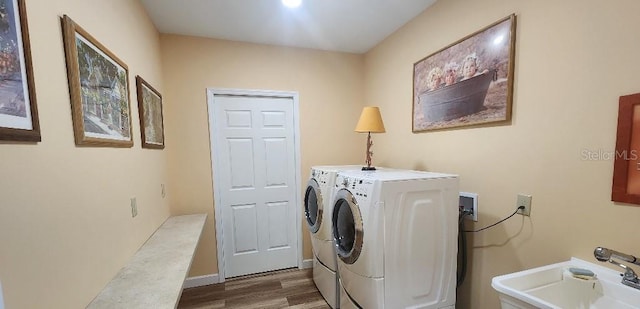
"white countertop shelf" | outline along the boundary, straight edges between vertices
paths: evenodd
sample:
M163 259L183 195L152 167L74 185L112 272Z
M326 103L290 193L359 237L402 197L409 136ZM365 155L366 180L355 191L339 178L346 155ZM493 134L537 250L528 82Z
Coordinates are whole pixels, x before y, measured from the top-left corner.
M198 214L169 217L143 245L130 260L96 297L86 308L175 308L181 295L184 281L187 275L205 223L207 214Z

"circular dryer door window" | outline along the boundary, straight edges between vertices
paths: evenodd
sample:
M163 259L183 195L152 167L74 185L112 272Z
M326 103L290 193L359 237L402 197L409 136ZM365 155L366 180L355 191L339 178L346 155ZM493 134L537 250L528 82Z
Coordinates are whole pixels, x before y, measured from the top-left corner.
M363 239L363 226L359 208L353 195L346 189L342 189L336 193L332 218L333 232L333 236L336 243L337 255L342 261L348 264L353 264L358 258L362 249Z
M310 179L305 194L304 202L305 210L305 215L309 230L313 233L316 233L319 229L322 222L322 215L323 211L322 202L322 198L320 190L318 184L315 179Z

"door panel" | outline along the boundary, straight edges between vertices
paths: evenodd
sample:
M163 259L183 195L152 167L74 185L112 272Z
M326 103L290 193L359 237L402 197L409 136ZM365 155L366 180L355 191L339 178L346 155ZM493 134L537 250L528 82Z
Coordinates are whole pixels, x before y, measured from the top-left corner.
M234 254L242 254L254 252L258 251L258 235L256 227L257 226L256 221L257 216L255 204L250 204L248 205L231 205L233 219L232 217L233 226L237 228L234 232Z
M215 162L214 179L219 192L217 207L221 209L222 238L225 278L297 266L297 257L298 247L296 235L296 173L293 98L285 98L217 95L214 98L214 144Z
M286 115L284 112L272 111L266 111L262 113L263 117L263 125L264 127L275 128L284 128L286 125Z
M242 188L254 188L253 167L254 167L253 158L253 141L249 139L231 138L227 139L230 164L229 164L231 179L231 188L235 189Z
M269 203L267 205L269 220L269 244L268 249L279 249L284 248L289 246L287 231L287 225L281 225L280 223L283 217L287 217L288 207L289 206L287 202L275 202Z
M250 128L252 123L251 118L251 110L227 110L226 113L226 127L245 128Z
M287 175L286 174L287 170L282 168L282 166L286 166L287 154L286 139L282 138L269 138L264 140L264 144L266 153L266 186L286 186Z

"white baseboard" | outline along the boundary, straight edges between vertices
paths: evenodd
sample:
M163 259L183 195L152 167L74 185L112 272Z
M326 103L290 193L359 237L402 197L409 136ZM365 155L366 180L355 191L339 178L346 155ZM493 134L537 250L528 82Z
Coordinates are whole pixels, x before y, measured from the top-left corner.
M307 260L303 260L300 269L305 269L312 268L313 266L313 259L305 259Z
M197 287L219 283L219 274L211 274L207 275L192 277L186 279L183 285L183 289ZM302 266L301 264L300 269L307 269L313 267L313 259L307 259L302 261Z
M211 275L198 276L194 277L190 277L186 279L183 285L183 289L197 287L219 283L219 275L217 274L209 274Z

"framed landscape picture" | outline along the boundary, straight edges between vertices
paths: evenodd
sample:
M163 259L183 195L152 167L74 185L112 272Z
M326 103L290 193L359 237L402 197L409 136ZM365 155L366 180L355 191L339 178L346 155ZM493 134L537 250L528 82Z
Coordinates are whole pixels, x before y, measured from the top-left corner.
M417 132L497 122L510 121L513 92L516 17L511 15L452 44L422 59L414 64L413 81L413 98L412 131Z
M136 76L137 97L142 140L142 147L145 148L164 149L164 132L163 123L162 102L162 98L159 92L139 76Z
M129 93L128 69L125 63L118 58L66 15L62 18L66 61L74 131L76 146L122 147L133 147Z
M23 0L0 0L0 141L16 141L39 142L41 139L33 76L26 12Z

